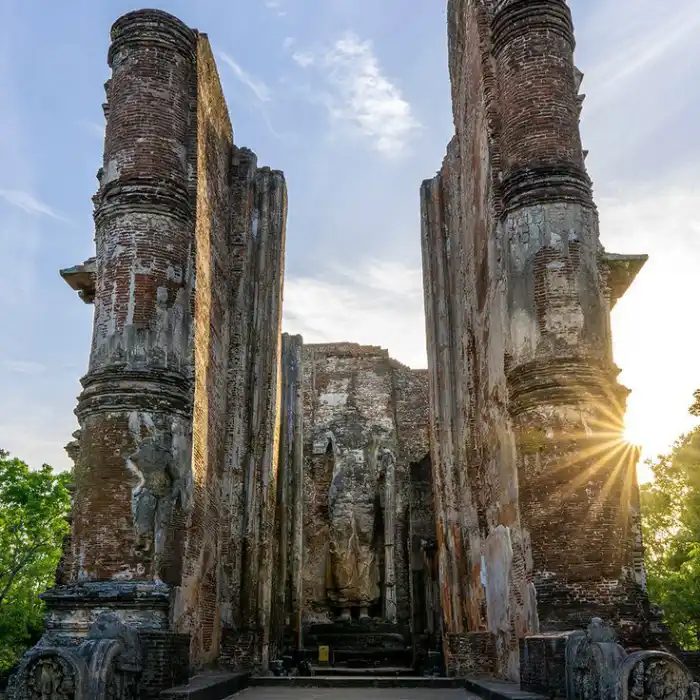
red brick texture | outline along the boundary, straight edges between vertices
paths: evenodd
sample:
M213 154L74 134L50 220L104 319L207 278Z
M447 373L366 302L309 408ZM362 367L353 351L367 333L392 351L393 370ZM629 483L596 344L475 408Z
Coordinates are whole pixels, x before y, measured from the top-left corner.
M135 451L141 432L167 430L172 422L188 423L191 400L188 340L182 325L191 283L188 274L194 210L187 193L186 157L192 124L190 110L195 34L172 17L145 11L127 15L113 26L109 58L113 73L108 89L109 113L106 131L104 164L95 203L97 266L93 344L89 367L77 412L83 429L76 473L75 510L70 568L72 580L153 577L153 544L144 548L137 543L132 522L131 491L135 481L125 466L125 458ZM178 584L180 552L177 534L169 530L165 545L165 569L159 573L169 583ZM176 97L171 100L162 85L171 85Z

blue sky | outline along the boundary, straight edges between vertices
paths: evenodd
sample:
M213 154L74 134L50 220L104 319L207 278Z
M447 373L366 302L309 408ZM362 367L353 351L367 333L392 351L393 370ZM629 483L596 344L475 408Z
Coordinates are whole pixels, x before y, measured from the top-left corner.
M349 340L387 346L395 357L417 368L425 364L418 193L420 182L438 169L452 131L446 51L445 1L425 0L167 0L158 5L209 35L218 63L238 143L255 149L262 163L286 171L289 189L285 328L312 342ZM139 6L117 0L65 0L61 3L0 0L0 308L0 445L36 467L46 461L62 469L71 465L62 450L76 426L73 410L88 357L93 314L58 276L58 269L76 264L93 254L92 201L102 148L104 81L110 76L106 62L110 25L118 16ZM578 38L577 65L586 73L583 136L600 211L603 244L612 252L650 253L652 259L614 313L615 350L623 381L633 389L629 416L630 433L652 455L694 424L687 414L693 390L700 387L695 280L700 263L700 136L696 127L699 110L700 4L695 0L571 0Z

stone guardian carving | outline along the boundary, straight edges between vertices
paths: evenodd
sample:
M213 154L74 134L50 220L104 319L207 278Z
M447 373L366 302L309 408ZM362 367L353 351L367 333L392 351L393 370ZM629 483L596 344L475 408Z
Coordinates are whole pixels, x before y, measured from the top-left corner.
M158 429L148 414L133 413L129 418L130 430L136 439L137 449L126 458L126 467L137 479L132 488L132 514L138 549L152 553L152 573L154 581L161 581L163 556L167 528L171 520L173 509L178 504L187 512L190 507L192 490L191 469L191 445L186 422L176 417L166 429Z

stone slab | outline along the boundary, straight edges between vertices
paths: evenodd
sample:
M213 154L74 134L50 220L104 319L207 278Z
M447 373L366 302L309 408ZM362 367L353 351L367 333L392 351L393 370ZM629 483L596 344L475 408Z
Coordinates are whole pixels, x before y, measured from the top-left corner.
M324 676L369 677L375 677L379 676L384 677L403 677L410 676L415 677L415 672L413 668L409 666L395 666L364 668L330 667L312 666L316 676Z
M464 686L468 692L475 694L484 700L548 700L545 696L530 692L521 690L520 685L516 683L492 679L473 677L468 677L463 680Z
M222 700L244 689L248 684L250 675L246 673L233 673L209 672L195 676L185 685L170 689L161 693L162 700Z

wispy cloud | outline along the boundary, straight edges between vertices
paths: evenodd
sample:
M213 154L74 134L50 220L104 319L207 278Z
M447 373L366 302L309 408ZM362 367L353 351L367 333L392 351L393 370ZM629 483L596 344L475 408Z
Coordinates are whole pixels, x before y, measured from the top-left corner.
M278 16L283 17L287 15L287 12L281 0L265 0L264 4L266 8L278 15Z
M309 67L314 64L315 58L313 54L309 52L299 51L301 52L294 52L292 55L292 59L299 65L303 68Z
M361 40L355 33L347 32L330 47L319 52L311 51L295 51L292 56L293 60L303 68L316 67L320 70L325 84L324 103L333 122L348 125L370 140L375 150L387 157L396 157L404 152L411 135L420 125L414 116L410 105L403 97L400 89L384 74L370 42Z
M285 282L284 328L287 332L303 334L305 342L336 342L349 341L382 346L390 350L393 357L415 368L426 366L421 271L393 261L367 260L356 268L349 269L339 265L327 268L320 277L288 277Z
M220 51L219 55L223 61L227 64L239 81L244 85L252 92L259 102L264 103L270 102L272 98L272 94L270 88L261 80L255 78L246 71L228 54Z
M40 374L46 371L46 366L41 363L32 361L12 360L7 359L2 361L3 367L13 373L29 375L33 375Z
M34 215L41 215L64 221L68 220L48 205L41 201L29 192L21 190L9 189L0 189L0 198L4 199L7 203L22 210L27 213Z
M242 68L230 55L224 52L218 52L218 55L225 64L230 68L234 75L252 94L255 99L252 102L252 107L258 111L271 134L276 138L282 139L283 135L278 132L274 127L271 120L269 112L269 108L273 101L272 92L268 85L263 81L253 76ZM251 102L247 100L243 100L233 92L232 98L238 102L244 104L247 108L251 108Z

